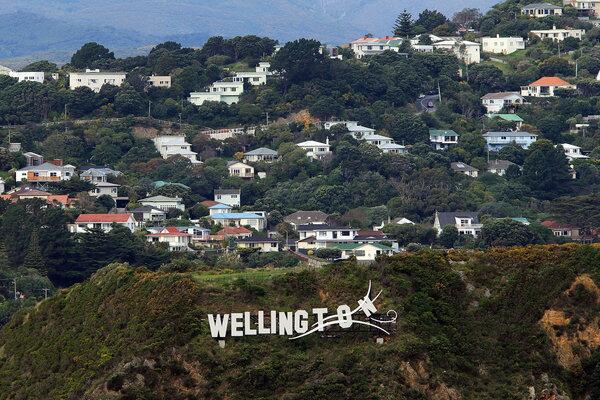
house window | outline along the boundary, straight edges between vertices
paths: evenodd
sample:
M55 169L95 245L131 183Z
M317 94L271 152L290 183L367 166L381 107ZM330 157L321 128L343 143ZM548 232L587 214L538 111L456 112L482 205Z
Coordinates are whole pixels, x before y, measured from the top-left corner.
M355 256L360 257L364 257L365 255L365 251L363 250L358 250L354 251Z

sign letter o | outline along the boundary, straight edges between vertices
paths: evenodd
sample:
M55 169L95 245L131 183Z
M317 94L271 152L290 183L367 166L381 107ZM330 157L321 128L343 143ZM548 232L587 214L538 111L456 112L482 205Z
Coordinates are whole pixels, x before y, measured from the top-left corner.
M352 319L352 312L349 306L347 305L340 305L337 309L338 322L340 327L344 329L350 328L351 327L353 322Z

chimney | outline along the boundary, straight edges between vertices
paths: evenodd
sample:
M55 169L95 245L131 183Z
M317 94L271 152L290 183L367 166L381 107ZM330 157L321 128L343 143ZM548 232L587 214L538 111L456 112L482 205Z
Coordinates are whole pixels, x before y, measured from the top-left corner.
M500 36L501 35L497 34L497 38L500 38Z
M326 144L329 145L329 137L327 136L326 140Z

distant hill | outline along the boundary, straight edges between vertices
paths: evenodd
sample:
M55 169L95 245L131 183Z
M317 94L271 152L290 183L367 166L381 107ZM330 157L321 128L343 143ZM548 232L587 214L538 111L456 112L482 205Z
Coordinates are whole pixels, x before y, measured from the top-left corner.
M600 393L598 385L600 329L598 274L599 248L568 245L504 249L497 248L484 252L424 252L400 255L379 261L375 267L367 268L348 262L316 270L303 270L285 274L285 269L237 272L234 279L212 273L156 273L115 264L97 272L89 281L64 290L36 307L20 310L0 332L0 400L133 399L290 399L412 399L435 400L481 399L525 399L533 388L537 399L582 398L589 389L594 399ZM375 303L380 311L397 310L399 318L396 335L386 336L384 344L375 345L375 335L365 333L313 335L294 341L274 335L228 339L223 350L210 336L206 314L266 310L292 311L324 307L334 311L340 303L356 307L356 301L364 296L370 279L376 291L384 291Z
M167 39L180 39L187 46L200 46L207 37L215 35L231 36L249 34L269 36L282 41L303 37L312 37L331 44L343 43L368 32L378 35L389 34L395 18L405 7L416 14L424 8L437 9L449 15L458 10L468 6L487 9L495 0L451 0L442 2L431 0L414 1L384 0L274 0L262 2L242 0L198 1L138 0L123 1L117 0L105 0L100 3L90 0L0 0L0 11L7 14L0 15L0 59L26 55L38 52L53 52L76 49L83 42L93 40L103 43L112 49L123 48L129 49L158 42Z

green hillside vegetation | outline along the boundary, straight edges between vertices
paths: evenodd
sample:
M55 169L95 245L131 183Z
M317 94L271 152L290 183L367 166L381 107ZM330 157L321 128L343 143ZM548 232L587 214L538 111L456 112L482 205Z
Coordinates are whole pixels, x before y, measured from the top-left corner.
M593 290L577 284L573 296L562 297L577 277L587 273L596 283L600 278L600 249L588 246L566 245L491 250L487 251L421 252L381 260L369 269L348 262L318 270L293 271L267 279L245 279L243 275L229 280L196 279L195 273L152 272L114 264L97 272L89 281L69 288L32 308L21 310L0 332L0 399L355 399L524 399L531 385L539 393L560 393L577 400L597 389L600 367L593 343L578 342L579 364L567 370L560 365L553 346L539 323L546 310L562 306L581 330L598 316ZM397 333L378 346L369 334L350 334L329 338L313 335L297 341L268 336L227 340L224 350L209 335L205 314L211 312L308 309L325 305L331 309L342 303L351 305L365 294L368 281L373 280L375 290L384 289L378 305L380 310L396 309L400 315ZM559 335L569 338L577 334L567 329Z

